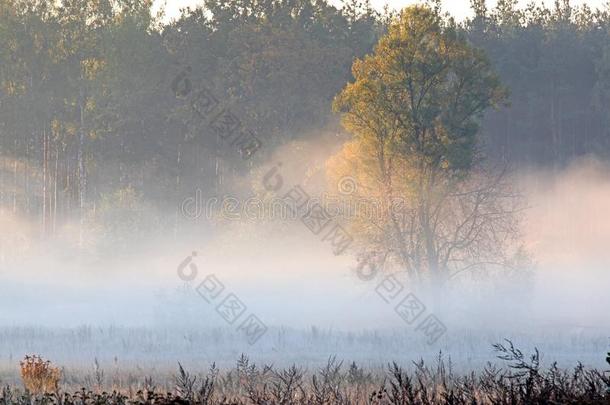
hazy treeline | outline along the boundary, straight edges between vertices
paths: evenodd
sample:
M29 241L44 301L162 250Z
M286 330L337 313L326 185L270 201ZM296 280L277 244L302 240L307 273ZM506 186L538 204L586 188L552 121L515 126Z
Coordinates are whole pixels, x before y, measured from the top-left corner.
M87 224L103 224L105 233L123 229L161 229L172 225L172 218L151 220L153 210L176 210L181 200L198 186L222 194L226 177L246 173L271 155L275 148L295 139L306 140L322 130L339 131L330 107L333 97L351 78L352 60L372 51L393 13L375 11L370 4L352 0L339 9L322 0L238 0L206 1L198 8L184 10L179 19L165 24L162 13L154 14L151 2L136 0L99 0L91 1L1 0L0 11L0 204L9 212L34 218L41 223L42 234L52 235L66 222L80 219L81 229ZM511 105L487 115L481 139L492 160L558 167L579 156L592 153L605 157L610 151L608 116L610 92L610 12L571 8L568 1L558 1L554 7L518 10L512 0L499 1L496 8L488 11L483 0L472 1L476 16L460 24L474 45L484 49L511 95ZM187 75L194 92L205 87L263 142L263 147L245 162L236 150L217 136L171 88L179 74Z

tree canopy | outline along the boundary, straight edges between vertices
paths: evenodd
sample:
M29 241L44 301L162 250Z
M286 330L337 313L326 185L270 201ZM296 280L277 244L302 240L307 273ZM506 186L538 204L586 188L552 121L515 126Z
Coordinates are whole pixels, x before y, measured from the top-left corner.
M0 205L14 213L39 220L44 234L53 234L62 223L78 218L83 222L98 215L97 206L123 194L154 202L157 209L174 209L196 187L222 193L232 173L244 173L270 156L277 147L296 139L306 140L324 128L337 128L331 106L333 98L348 83L359 77L370 76L360 98L345 92L342 100L357 109L364 102L392 103L413 94L421 102L404 111L391 111L368 119L403 121L397 134L388 134L401 141L391 147L424 157L426 163L458 176L476 163L475 137L490 161L556 167L588 154L606 157L610 151L608 113L610 94L610 19L608 10L592 10L558 1L554 7L516 8L514 0L502 1L492 10L481 0L473 1L475 17L462 23L414 7L399 17L374 10L367 1L349 0L338 9L324 0L238 0L206 1L183 12L177 20L167 23L152 11L151 0L0 0ZM208 87L224 109L229 108L266 146L247 163L172 91L172 83L181 72L188 72L194 91ZM376 51L389 55L414 55L421 65L400 71L414 78L412 92L396 91L404 77L396 74L400 59L377 60L368 56L382 36ZM413 26L383 37L394 18L416 20L432 31L442 26L443 36L428 35L430 42L407 41L405 36L425 31ZM505 89L510 93L509 106L495 111L484 109L500 100ZM466 75L467 71L488 71L491 66L498 75ZM442 78L443 87L430 82L430 77ZM392 80L380 81L375 75L383 74ZM505 88L493 85L499 77ZM460 92L459 103L451 99Z

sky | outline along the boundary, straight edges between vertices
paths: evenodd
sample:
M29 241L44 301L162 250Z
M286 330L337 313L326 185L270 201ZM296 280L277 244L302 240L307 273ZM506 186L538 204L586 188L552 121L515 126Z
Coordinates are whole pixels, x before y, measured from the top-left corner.
M460 20L470 15L470 0L444 0L444 6L445 10L455 17ZM171 19L179 15L179 10L184 7L197 5L202 3L202 0L166 0L167 8L167 18ZM372 4L379 9L382 9L385 4L389 4L391 8L399 9L411 4L417 3L417 0L372 0ZM572 0L571 3L575 6L581 5L586 3L592 8L602 8L609 0ZM491 9L496 4L497 0L487 0ZM520 5L524 6L532 1L531 0L519 0ZM156 6L163 4L164 0L155 0ZM331 3L338 5L340 4L340 0L330 0ZM547 0L544 4L552 5L555 0ZM537 1L537 3L542 3L542 1Z

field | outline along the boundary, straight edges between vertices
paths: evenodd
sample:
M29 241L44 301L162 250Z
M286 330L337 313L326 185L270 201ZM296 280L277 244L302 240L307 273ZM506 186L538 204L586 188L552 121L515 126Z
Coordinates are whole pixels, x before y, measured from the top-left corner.
M0 341L8 356L1 359L2 403L42 403L46 401L69 403L167 403L243 404L449 404L610 403L610 375L604 361L607 338L592 331L575 334L522 335L512 336L515 342L499 339L496 344L488 343L497 336L476 336L464 331L452 333L437 345L428 346L410 331L364 331L360 333L344 333L313 329L305 331L284 328L272 329L255 346L249 346L242 337L224 329L198 330L171 330L112 327L84 327L72 329L52 329L20 327L0 329ZM55 388L41 388L44 383L31 383L27 393L23 385L29 377L19 370L19 362L26 353L39 354L52 361L50 368L57 367L62 376ZM531 344L535 341L545 343L539 353ZM46 378L41 371L33 380Z

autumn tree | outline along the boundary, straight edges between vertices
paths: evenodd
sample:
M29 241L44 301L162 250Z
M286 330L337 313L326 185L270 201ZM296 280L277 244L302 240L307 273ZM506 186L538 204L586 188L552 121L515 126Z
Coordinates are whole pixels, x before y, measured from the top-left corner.
M376 261L378 265L394 264L404 270L410 278L438 285L467 270L479 269L493 265L505 266L509 265L511 241L517 236L517 218L518 200L509 187L504 171L495 174L483 169L483 159L477 148L477 135L481 116L488 108L496 106L506 98L506 92L483 53L470 46L451 21L444 20L436 11L424 5L405 8L391 25L388 34L380 40L373 54L353 64L354 82L348 84L335 99L334 108L342 114L343 125L354 137L328 164L331 177L353 176L358 188L348 196L356 202L364 199L380 202L380 216L357 212L349 219L354 233L359 239L369 261Z

